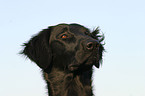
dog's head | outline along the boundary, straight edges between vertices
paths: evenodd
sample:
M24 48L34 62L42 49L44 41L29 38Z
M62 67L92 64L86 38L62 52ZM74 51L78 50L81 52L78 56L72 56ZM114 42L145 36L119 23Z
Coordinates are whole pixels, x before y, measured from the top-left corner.
M71 72L73 72L77 70L84 70L84 71L89 69L94 65L98 68L99 68L102 58L102 54L104 49L102 44L100 43L102 42L104 38L101 36L97 34L99 34L99 30L97 29L91 33L88 29L81 25L77 24L60 24L58 25L49 27L48 29L45 29L42 31L37 35L32 38L29 42L24 44L25 47L22 53L24 54L37 64L42 69L47 71L50 70L50 67L56 68L60 70L67 70Z

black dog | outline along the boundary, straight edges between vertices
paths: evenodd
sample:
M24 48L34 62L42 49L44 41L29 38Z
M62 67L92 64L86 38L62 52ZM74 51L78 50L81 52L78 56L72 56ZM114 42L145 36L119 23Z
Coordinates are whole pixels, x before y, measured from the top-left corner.
M35 36L27 43L24 44L25 47L22 53L28 57L33 61L43 70L44 78L46 80L49 92L49 96L93 96L91 84L92 83L91 79L92 75L92 66L95 65L98 69L102 60L102 55L104 48L102 44L101 45L102 40L103 42L104 36L97 35L100 33L99 32L98 28L94 31L91 33L88 29L81 25L77 24L60 24L58 25L49 27L48 29L45 29Z

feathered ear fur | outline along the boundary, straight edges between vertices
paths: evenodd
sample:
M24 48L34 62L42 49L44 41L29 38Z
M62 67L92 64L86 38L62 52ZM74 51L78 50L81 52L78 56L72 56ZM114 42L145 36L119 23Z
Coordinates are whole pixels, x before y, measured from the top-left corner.
M31 40L27 43L24 43L24 50L20 53L26 55L29 59L30 57L30 60L34 61L40 68L45 69L50 65L52 57L52 53L50 48L49 45L49 39L51 32L51 28L46 29L42 30L39 34L30 39Z
M91 37L99 41L99 53L97 57L99 57L96 59L98 59L96 64L95 65L98 69L100 66L101 63L102 65L102 57L104 50L104 46L102 46L106 44L102 44L102 40L103 41L105 37L104 38L104 34L100 35L98 34L100 34L100 30L98 26L96 29L97 30L95 30L91 33Z

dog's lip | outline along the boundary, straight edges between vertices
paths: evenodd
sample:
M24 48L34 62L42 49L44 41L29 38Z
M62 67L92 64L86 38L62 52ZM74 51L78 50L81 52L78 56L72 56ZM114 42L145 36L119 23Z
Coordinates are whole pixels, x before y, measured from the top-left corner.
M85 64L86 66L86 64L90 66L91 64L94 65L93 63L95 59L96 61L97 58L93 53L89 55L84 61L80 63L76 62L74 63L69 65L68 68L71 72L72 71L76 70L83 64Z
M79 64L70 64L68 67L69 70L72 71L77 70L79 66Z
M89 56L86 60L81 63L70 64L68 67L69 70L72 71L77 70L80 65L85 64L86 64L86 63L89 59L91 56Z

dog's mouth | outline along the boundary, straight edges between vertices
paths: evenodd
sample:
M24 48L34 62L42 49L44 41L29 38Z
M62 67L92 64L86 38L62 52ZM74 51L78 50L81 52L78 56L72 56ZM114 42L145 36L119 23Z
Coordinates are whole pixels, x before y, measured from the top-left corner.
M98 57L97 54L92 53L92 54L85 59L82 63L76 63L78 61L75 62L74 60L75 63L70 64L68 67L68 70L72 72L77 71L86 71L92 68L93 65L95 65L98 69L99 67L98 63L99 65L98 61Z

